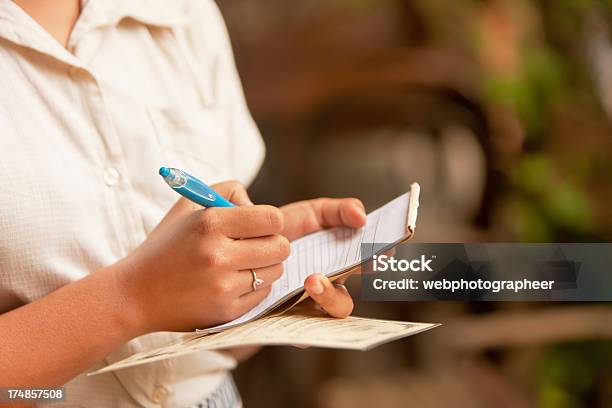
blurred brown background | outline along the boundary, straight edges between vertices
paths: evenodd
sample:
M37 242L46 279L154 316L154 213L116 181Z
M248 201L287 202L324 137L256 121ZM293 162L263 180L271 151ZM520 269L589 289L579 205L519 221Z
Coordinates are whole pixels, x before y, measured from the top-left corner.
M406 190L410 182L419 181L423 188L416 240L426 242L504 241L509 242L608 242L612 236L612 85L611 2L607 0L265 0L217 0L226 18L251 111L269 147L266 164L250 191L256 201L277 204L320 196L358 196L371 210ZM241 366L235 374L247 407L495 406L612 407L612 309L602 304L452 303L356 303L356 315L445 323L441 328L364 353L313 349L269 348ZM358 278L348 284L358 300Z

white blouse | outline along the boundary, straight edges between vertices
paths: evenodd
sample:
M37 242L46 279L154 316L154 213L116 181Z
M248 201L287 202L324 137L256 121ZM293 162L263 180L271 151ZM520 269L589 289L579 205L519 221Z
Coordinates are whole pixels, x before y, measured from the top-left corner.
M161 165L182 168L211 183L235 178L248 185L256 174L264 157L264 146L246 105L222 16L212 0L87 0L65 49L11 0L0 0L0 223L0 314L40 297L120 259L138 246L178 198L156 174ZM184 407L204 399L237 363L222 353L206 352L93 377L81 375L67 384L67 406L151 406ZM130 341L107 358L107 363L171 340L176 334L156 333Z

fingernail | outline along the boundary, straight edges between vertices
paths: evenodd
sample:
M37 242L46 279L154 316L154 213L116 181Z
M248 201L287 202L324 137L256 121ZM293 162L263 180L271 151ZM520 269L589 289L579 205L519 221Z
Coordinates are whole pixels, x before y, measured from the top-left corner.
M324 278L319 278L315 280L311 287L311 292L316 295L319 295L323 293L325 289L323 285L322 280Z
M326 290L332 287L333 286L331 282L327 277L323 276L320 279L320 280L323 285L325 290Z
M364 210L360 209L359 210L359 214L364 218L366 218L366 214Z

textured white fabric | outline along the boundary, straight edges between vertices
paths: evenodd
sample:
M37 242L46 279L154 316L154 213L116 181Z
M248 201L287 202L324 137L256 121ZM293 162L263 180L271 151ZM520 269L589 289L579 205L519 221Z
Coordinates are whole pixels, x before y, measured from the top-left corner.
M0 223L0 314L35 299L120 259L140 244L178 197L162 181L156 171L162 165L182 168L211 183L227 179L238 179L247 184L254 178L265 153L260 135L247 110L222 17L212 0L87 0L65 49L11 0L0 0ZM236 362L224 354L209 352L94 377L80 376L66 386L69 406L187 406L203 400L221 381ZM176 334L158 333L133 340L108 357L108 362L173 339Z

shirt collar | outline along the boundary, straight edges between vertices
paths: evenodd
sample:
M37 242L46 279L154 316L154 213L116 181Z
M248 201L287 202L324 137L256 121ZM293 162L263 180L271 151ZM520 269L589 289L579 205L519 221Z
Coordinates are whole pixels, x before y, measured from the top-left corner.
M147 25L165 27L180 26L185 24L190 21L190 2L181 0L82 0L83 8L83 16L87 16L90 13L95 15L95 19L90 20L88 25L92 28L97 28L101 26L110 26L115 25L125 18L130 18L141 22Z
M130 18L147 25L163 27L172 27L186 25L191 19L190 2L186 0L82 0L82 12L71 34L69 45L78 43L79 39L86 33L99 28L116 25L124 19ZM0 0L0 37L19 45L32 49L74 66L82 66L78 59L60 44L12 0Z

